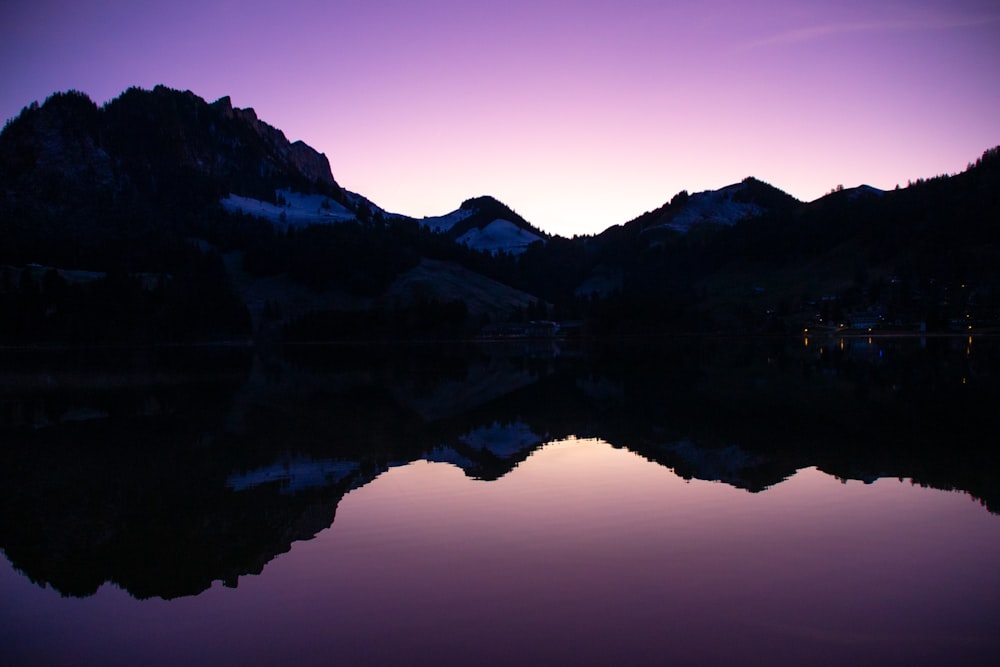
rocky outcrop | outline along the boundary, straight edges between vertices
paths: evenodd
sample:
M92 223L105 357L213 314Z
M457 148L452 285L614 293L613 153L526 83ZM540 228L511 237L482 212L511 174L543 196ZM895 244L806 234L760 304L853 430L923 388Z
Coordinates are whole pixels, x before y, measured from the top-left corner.
M289 158L292 165L302 174L315 182L335 185L329 162L326 156L301 141L296 141L289 146Z
M227 117L234 118L250 126L259 137L291 168L313 183L335 186L336 184L331 172L330 164L326 156L300 140L291 144L282 131L260 120L253 108L233 108L229 97L225 97L213 103L213 107L222 110Z
M321 194L346 205L348 200L333 177L327 157L300 141L290 142L281 131L260 120L253 108L235 109L227 96L209 104L190 91L179 91L159 86L150 91L133 88L100 108L84 94L72 91L53 95L41 105L33 104L7 125L0 139L0 188L18 194L28 208L59 209L58 215L71 214L84 205L106 213L109 204L120 198L135 203L147 200L162 211L164 202L189 202L192 208L216 204L218 197L229 193L271 199L280 187ZM78 196L66 197L77 190Z

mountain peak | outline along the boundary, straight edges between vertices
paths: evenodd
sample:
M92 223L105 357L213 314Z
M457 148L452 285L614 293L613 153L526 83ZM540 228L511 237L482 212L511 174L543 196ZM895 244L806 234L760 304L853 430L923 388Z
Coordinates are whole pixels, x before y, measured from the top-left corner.
M274 203L277 191L286 190L332 202L321 212L354 207L334 179L326 157L299 140L291 144L282 132L260 120L253 109L235 109L230 98L223 97L210 104L194 93L158 86L150 90L133 87L99 108L83 93L73 90L53 94L42 104L29 105L0 132L0 218L8 214L30 232L44 229L68 247L99 246L105 237L124 232L139 233L131 220L138 216L154 226L175 215L199 216L219 205L220 200L230 195Z
M680 192L664 205L633 220L629 225L638 225L642 232L659 232L668 230L673 232L686 233L697 227L710 226L732 226L746 219L759 216L768 211L787 210L801 204L796 198L754 177L750 176L737 183L714 190L708 190L690 194L685 190Z
M469 198L462 202L459 208L462 209L472 209L477 210L483 206L500 205L503 204L493 197L488 195L483 195L475 197Z
M518 254L523 252L530 244L547 239L547 235L533 226L517 213L494 197L484 195L464 200L458 209L448 214L422 219L421 224L433 231L446 235L461 244L467 245L472 248L492 253L503 252Z
M342 201L343 195L333 177L327 157L300 141L290 143L283 132L259 119L253 108L236 108L227 95L210 104L190 91L179 91L158 85L151 92L132 87L102 109L111 135L125 135L115 148L138 160L167 160L181 163L171 168L194 169L217 181L225 192L249 196L271 198L276 189L289 187L305 192L316 192ZM159 130L154 134L147 130L153 124Z

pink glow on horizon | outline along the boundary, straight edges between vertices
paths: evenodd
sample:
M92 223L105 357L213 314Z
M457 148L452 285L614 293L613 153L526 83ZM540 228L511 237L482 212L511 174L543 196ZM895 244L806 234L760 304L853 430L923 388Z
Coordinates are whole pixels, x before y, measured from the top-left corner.
M714 189L753 175L808 201L841 184L891 188L912 179L956 172L1000 140L1000 7L989 1L806 2L783 0L751 4L725 0L694 3L648 1L559 3L548 0L470 3L453 1L239 2L126 3L116 1L68 3L42 1L7 4L0 22L0 117L10 118L26 105L59 90L79 89L101 104L133 85L149 88L157 84L190 90L210 101L229 94L236 106L253 106L262 119L327 154L338 182L390 210L416 216L444 214L476 194L492 194L547 231L568 235L596 232L661 205L680 190Z

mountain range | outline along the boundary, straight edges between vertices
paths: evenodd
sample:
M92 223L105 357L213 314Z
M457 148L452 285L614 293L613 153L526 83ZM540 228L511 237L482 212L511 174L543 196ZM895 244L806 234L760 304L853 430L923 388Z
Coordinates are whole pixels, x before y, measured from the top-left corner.
M668 332L784 332L810 328L887 328L933 330L997 326L1000 314L1000 149L989 149L963 173L921 180L887 193L868 186L837 190L813 202L803 202L753 177L713 191L676 194L661 207L596 235L567 238L547 234L492 197L471 197L450 213L418 219L391 212L337 184L326 156L259 119L253 109L235 109L228 97L209 103L194 94L161 87L149 91L133 88L100 108L80 92L57 93L6 123L0 138L0 306L7 315L0 327L0 341L11 343L86 343L230 339L453 338L500 331L523 336L527 321L552 320L584 335L658 334Z

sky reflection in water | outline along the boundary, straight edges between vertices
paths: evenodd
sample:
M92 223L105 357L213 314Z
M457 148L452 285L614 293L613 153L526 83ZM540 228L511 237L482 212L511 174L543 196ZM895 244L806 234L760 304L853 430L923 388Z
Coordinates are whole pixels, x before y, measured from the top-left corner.
M921 488L893 479L844 483L811 467L756 495L721 483L682 479L663 467L600 441L568 440L547 444L499 481L473 481L452 465L420 461L392 469L341 499L333 526L269 563L261 576L242 576L235 590L218 584L199 596L139 602L107 584L91 599L60 599L53 590L42 590L4 564L0 577L3 604L3 642L20 660L43 656L59 663L161 663L534 664L795 663L978 664L1000 655L1000 520L965 494Z

